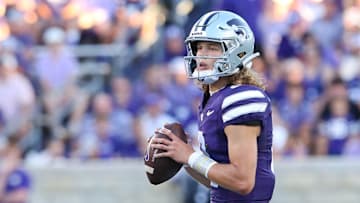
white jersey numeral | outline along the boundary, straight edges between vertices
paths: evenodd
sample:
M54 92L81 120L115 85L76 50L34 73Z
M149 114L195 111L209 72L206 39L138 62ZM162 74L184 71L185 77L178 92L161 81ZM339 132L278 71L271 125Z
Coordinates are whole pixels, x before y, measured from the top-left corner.
M199 146L201 151L206 152L205 140L203 134L203 132L202 131L198 131L197 139L198 139Z

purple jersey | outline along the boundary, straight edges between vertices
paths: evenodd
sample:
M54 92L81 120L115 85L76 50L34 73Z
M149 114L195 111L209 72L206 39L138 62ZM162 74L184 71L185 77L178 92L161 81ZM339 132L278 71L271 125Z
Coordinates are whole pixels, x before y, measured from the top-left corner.
M232 125L247 124L258 121L261 125L261 132L257 139L258 151L257 165L255 185L253 191L249 194L244 196L234 192L230 191L219 186L212 186L211 191L211 202L247 202L257 200L270 200L274 189L275 179L272 168L272 125L271 106L269 97L258 87L246 85L232 85L224 88L215 93L209 98L204 97L202 104L199 109L199 140L201 149L207 153L211 158L220 163L229 163L228 148L228 142L224 130L227 125ZM242 136L241 131L238 136Z

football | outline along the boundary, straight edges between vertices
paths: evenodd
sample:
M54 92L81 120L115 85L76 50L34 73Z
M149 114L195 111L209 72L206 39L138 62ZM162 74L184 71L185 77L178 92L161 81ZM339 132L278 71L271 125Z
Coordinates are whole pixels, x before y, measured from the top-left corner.
M148 142L144 158L145 169L147 177L150 183L156 185L164 182L172 178L181 168L183 164L179 163L168 157L154 158L154 154L155 154L164 150L155 149L151 148L152 139L151 138L149 142ZM170 130L178 137L186 143L187 143L187 137L183 129L181 124L177 123L172 123L170 124L166 124L164 127ZM160 133L156 133L153 137L171 139L165 135Z

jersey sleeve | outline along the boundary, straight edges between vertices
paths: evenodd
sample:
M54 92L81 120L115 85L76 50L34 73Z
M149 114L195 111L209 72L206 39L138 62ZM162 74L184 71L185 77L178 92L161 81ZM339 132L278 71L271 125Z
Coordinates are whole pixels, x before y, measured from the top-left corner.
M270 108L270 100L266 94L262 90L258 89L246 89L248 90L240 89L235 89L228 94L228 95L224 97L221 108L223 125L225 126L230 125L252 122L253 121L262 121L269 114Z

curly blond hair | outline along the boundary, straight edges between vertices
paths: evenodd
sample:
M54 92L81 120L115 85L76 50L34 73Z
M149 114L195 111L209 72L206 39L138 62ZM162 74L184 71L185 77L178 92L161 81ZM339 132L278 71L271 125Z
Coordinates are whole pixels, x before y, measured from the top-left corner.
M248 85L252 85L260 88L264 90L266 88L264 79L259 76L258 73L251 69L247 68L242 68L240 71L233 75L224 77L226 81L226 85L235 85L239 84ZM201 87L201 88L204 92L209 91L209 85L202 84Z

